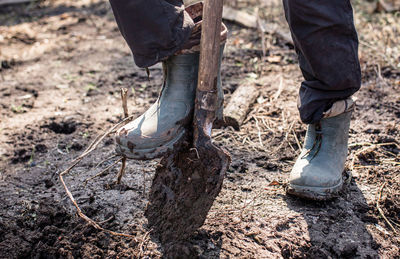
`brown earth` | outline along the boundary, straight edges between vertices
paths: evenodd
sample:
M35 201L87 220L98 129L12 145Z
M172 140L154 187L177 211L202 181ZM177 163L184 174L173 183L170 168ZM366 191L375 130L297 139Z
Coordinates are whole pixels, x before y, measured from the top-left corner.
M93 228L78 217L57 176L97 135L123 119L119 90L123 86L130 89L129 108L131 114L139 115L157 98L161 83L162 71L159 65L151 68L150 81L145 71L134 66L130 52L119 33L107 1L74 1L42 1L34 4L0 7L0 155L0 258L116 258L161 257L166 253L155 236L146 227L147 221L144 215L149 191L158 161L129 161L128 170L120 185L114 183L118 168L113 168L105 175L84 183L85 179L99 172L115 160L107 161L97 169L93 169L99 162L113 155L114 143L111 138L102 143L99 150L88 157L65 179L83 211L108 229L136 235L137 240L113 236ZM286 196L284 188L306 129L299 121L296 106L297 88L302 78L296 63L296 56L292 46L274 35L266 35L267 54L263 56L259 32L228 24L230 33L222 69L224 89L228 101L231 93L241 84L257 85L261 93L240 132L227 128L213 131L213 139L231 153L232 161L221 192L213 206L203 227L180 248L202 258L400 258L400 69L395 37L385 41L386 51L380 52L381 41L380 32L390 35L400 23L394 14L364 13L363 5L356 2L356 18L362 42L361 59L363 70L363 88L356 95L358 102L350 135L350 152L347 170L354 177L340 197L329 202L312 202ZM260 6L264 18L284 25L280 7L274 0ZM235 7L254 11L255 1L231 1ZM377 200L383 213L394 229L384 219L378 209Z

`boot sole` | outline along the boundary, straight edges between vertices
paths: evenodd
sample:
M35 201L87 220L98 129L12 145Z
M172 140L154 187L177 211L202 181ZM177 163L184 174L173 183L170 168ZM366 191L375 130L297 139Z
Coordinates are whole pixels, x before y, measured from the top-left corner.
M183 130L177 134L176 137L171 140L165 144L161 146L155 148L137 149L130 150L128 147L122 146L117 144L116 149L116 153L126 157L126 158L138 160L149 160L162 157L163 156L174 149L174 145L176 145L179 141L183 139L183 137L185 134L185 130Z
M344 185L344 183L343 179L341 179L339 184L335 186L326 188L316 187L303 186L295 185L289 183L286 192L289 194L297 196L302 198L320 201L324 201L329 200L335 198L339 196L339 192L343 189Z

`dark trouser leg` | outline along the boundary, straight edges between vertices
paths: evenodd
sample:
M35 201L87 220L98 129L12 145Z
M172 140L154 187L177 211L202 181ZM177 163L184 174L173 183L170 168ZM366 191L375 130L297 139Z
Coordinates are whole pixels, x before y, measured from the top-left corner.
M353 94L360 88L361 80L361 75L358 57L358 40L353 21L353 11L349 0L316 0L312 1L302 0L283 0L286 17L290 27L298 56L301 69L305 80L301 85L299 95L299 102L298 106L302 121L309 124L319 121L323 117L323 112L327 109L336 101L341 99L345 99Z
M111 5L119 28L123 36L131 49L134 56L135 62L139 67L148 67L162 60L180 50L189 37L194 24L192 20L185 11L182 0L110 0Z

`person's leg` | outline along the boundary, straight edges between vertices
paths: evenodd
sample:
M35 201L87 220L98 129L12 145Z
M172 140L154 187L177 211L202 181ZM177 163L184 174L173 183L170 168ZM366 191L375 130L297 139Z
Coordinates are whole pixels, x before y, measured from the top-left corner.
M116 138L116 151L123 156L134 159L151 159L160 157L168 152L185 135L187 125L190 124L194 108L199 62L199 51L202 10L202 4L197 4L186 8L184 14L179 15L180 7L168 8L182 2L169 0L148 0L144 1L134 0L127 1L121 0L111 0L115 16L124 37L131 48L134 55L136 64L140 66L144 66L163 60L164 78L163 88L158 99L143 115L119 129ZM182 43L176 44L176 38L182 39L187 29L183 18L188 15L188 19L195 25L190 29L191 33ZM221 45L224 45L227 33L226 28L223 24L221 35ZM222 89L220 79L218 84L220 105L222 108ZM168 17L176 18L173 27L166 23L172 19ZM147 52L156 54L152 56L142 55ZM168 9L159 9L160 4ZM166 15L168 19L158 16Z
M170 56L182 48L185 43L189 38L194 24L188 13L184 11L183 0L110 0L116 21L121 32L132 52L137 66L142 67L148 67Z
M353 94L360 88L361 76L360 67L358 57L358 40L353 21L353 11L349 0L319 0L315 1L293 0L283 0L286 16L292 35L295 46L299 59L300 67L305 80L301 85L299 95L299 110L302 121L306 123L313 123L319 121L322 117L323 112L327 110L335 101L347 98Z
M288 189L288 193L303 197L320 200L328 199L336 196L343 186L342 174L348 151L348 134L353 103L350 97L360 88L361 80L361 75L358 57L358 40L353 21L353 11L349 0L320 0L314 1L292 0L283 0L284 4L286 17L290 27L304 80L300 86L298 105L300 116L303 122L309 124L303 149L291 172Z

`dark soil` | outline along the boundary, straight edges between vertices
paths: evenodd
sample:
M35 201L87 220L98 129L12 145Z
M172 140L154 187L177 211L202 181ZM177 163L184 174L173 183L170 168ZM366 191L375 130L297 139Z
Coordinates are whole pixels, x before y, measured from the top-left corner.
M123 86L130 89L129 114L140 115L157 98L162 80L161 65L150 68L150 81L145 71L134 66L130 52L119 33L107 1L59 1L53 0L24 5L1 7L0 16L0 258L158 258L179 251L192 257L209 258L400 258L400 71L382 63L378 74L367 55L362 55L363 87L356 95L358 99L350 136L350 150L347 170L354 177L340 197L328 202L310 202L286 195L284 187L299 150L306 128L299 120L296 108L297 90L302 78L296 63L296 54L290 44L268 33L265 38L268 50L264 58L259 32L228 23L230 33L222 69L225 95L228 102L232 92L241 84L252 84L258 87L261 93L240 131L229 128L214 130L213 137L216 144L228 150L233 158L221 190L202 227L182 244L165 248L151 230L144 215L153 178L159 161L129 161L126 174L119 185L115 183L118 165L85 185L85 179L95 175L114 162L116 157L96 165L114 154L114 141L110 137L102 143L97 151L83 160L65 180L83 212L107 229L135 235L137 239L119 237L97 230L78 217L59 180L59 176L95 137L123 118L119 90ZM284 25L279 4L265 8L265 18ZM255 8L254 0L236 2L236 8ZM383 218L378 210L377 201L383 213L395 230Z

